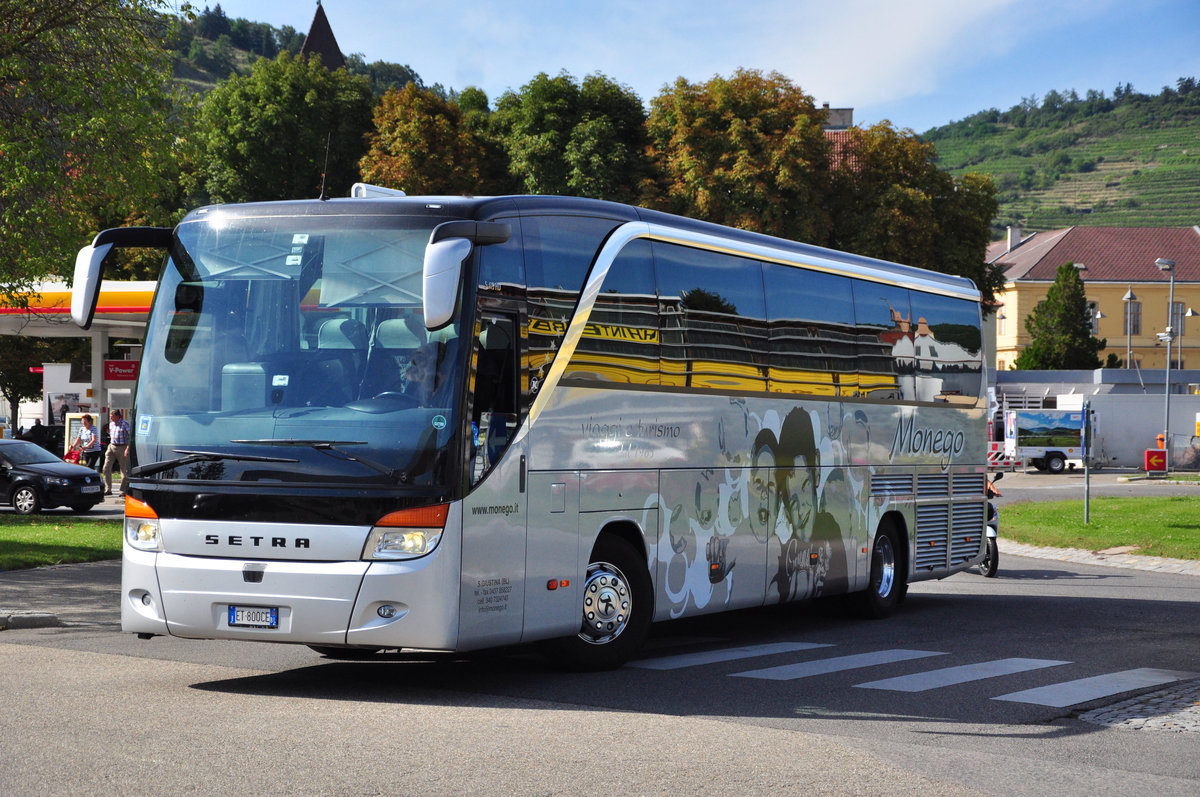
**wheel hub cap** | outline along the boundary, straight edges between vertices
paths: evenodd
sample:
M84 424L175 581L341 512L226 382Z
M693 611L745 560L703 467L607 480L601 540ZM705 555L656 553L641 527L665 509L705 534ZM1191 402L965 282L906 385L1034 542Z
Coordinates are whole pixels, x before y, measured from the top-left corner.
M622 574L610 565L599 564L590 572L583 591L583 621L580 635L584 640L594 643L607 643L621 633L629 618L631 605L630 592Z

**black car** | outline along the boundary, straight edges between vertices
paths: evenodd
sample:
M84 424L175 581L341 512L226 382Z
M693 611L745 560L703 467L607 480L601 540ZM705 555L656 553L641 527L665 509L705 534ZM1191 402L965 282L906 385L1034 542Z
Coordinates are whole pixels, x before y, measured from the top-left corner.
M39 446L24 440L0 439L0 498L7 501L19 514L34 514L43 509L66 505L77 511L87 511L103 500L104 484L102 476L90 468L65 462Z

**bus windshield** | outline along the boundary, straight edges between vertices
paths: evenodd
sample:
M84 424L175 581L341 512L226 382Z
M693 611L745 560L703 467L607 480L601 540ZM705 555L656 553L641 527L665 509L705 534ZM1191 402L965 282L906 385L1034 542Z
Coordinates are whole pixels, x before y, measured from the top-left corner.
M428 333L422 311L422 262L432 228L443 219L424 216L299 215L239 217L219 208L177 228L149 320L135 409L134 460L146 478L238 484L276 482L358 486L445 485L450 438L455 433L461 370L456 323Z

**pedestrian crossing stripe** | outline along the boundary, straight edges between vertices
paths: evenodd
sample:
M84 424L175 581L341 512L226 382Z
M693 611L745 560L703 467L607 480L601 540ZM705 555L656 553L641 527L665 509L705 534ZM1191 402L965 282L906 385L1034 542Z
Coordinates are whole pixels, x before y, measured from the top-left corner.
M941 652L899 649L892 649L816 660L736 673L732 673L733 677L753 678L772 680L793 680L841 671L928 657L949 655Z
M1062 708L1083 703L1121 693L1143 688L1163 685L1186 679L1197 677L1197 673L1146 668L1139 668L1060 683L1012 693L991 698L995 700L1027 703L1058 708Z
M671 670L754 657L765 656L828 647L832 644L797 642L784 642L719 649L640 660L630 662L628 666L642 669Z
M974 664L951 667L854 685L858 688L862 688L909 692L919 692L969 682L1042 668L1072 664L1068 661L1032 659L1026 658L1008 658Z

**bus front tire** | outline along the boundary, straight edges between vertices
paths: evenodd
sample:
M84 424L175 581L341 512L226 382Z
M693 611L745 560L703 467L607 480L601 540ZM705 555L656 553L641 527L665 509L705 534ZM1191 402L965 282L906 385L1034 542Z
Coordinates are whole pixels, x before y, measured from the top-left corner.
M869 619L885 618L892 613L907 591L907 584L902 562L897 534L891 527L883 526L876 534L871 560L870 582L866 591L853 594L852 606L857 615Z
M596 543L582 588L580 630L576 635L552 641L549 652L556 662L571 670L598 670L615 669L628 661L644 642L652 618L653 590L651 579L644 560L629 542L616 536L605 535Z

